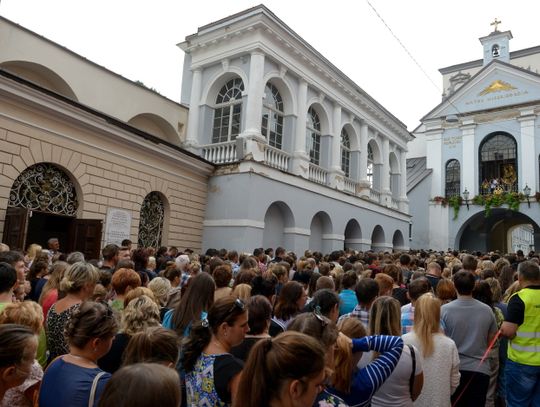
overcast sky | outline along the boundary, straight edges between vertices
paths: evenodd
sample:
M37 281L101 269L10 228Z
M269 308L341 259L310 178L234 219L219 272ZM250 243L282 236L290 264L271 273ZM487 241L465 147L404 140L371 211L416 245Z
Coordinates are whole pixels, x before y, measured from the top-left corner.
M499 30L511 30L514 38L510 43L510 50L516 50L540 45L538 26L540 0L513 1L505 0L368 0L342 1L267 0L263 3L288 25L412 130L418 125L419 119L441 101L442 81L438 68L481 58L482 50L478 38L492 32L491 22L496 18L502 21ZM202 26L260 3L242 0L227 1L203 0L146 0L0 0L0 15L44 36L105 67L132 80L139 80L175 101L180 100L183 53L176 45ZM410 58L373 10L368 3L374 7L422 68Z

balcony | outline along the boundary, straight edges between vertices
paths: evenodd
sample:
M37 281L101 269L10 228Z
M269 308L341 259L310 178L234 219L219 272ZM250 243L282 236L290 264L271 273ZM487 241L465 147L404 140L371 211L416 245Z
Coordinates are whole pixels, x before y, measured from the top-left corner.
M370 190L370 199L375 202L380 203L381 199L381 193L378 191L372 188Z
M218 143L207 145L202 147L203 158L207 160L216 164L224 164L233 162L237 161L236 141L229 141L227 142Z
M289 162L290 158L289 154L288 154L281 150L276 148L269 145L265 145L264 156L264 160L265 164L269 166L286 172L289 168Z
M310 162L309 167L309 179L314 182L325 185L328 183L328 171Z
M349 178L345 177L344 180L344 192L352 194L356 194L357 188L357 182Z

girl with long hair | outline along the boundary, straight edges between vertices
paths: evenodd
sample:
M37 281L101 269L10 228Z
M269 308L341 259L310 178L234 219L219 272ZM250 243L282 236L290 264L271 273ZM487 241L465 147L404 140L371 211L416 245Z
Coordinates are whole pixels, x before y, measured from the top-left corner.
M421 394L415 402L415 406L428 407L434 406L449 407L451 403L451 396L459 384L460 379L458 350L453 340L444 335L440 328L441 301L431 293L426 293L419 297L415 304L414 323L412 332L406 334L402 337L406 344L414 345L424 358L424 382Z

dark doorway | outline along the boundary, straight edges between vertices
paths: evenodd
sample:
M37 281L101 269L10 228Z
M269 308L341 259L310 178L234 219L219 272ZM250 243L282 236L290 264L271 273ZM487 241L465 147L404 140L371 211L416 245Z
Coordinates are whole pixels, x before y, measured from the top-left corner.
M69 238L71 227L76 218L65 216L52 214L34 211L32 211L29 216L27 233L26 246L36 243L47 249L47 240L52 237L55 237L59 239L60 247L60 251L65 252L68 248L70 239Z

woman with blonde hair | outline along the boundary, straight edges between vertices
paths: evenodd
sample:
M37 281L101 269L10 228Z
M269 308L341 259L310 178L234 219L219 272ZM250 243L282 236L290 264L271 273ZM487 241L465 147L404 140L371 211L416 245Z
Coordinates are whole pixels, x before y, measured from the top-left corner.
M392 373L379 389L374 394L372 400L372 407L378 407L391 405L393 406L412 407L414 402L418 397L422 389L423 381L423 356L412 346L404 346L403 351L396 367ZM402 332L401 329L401 309L399 301L389 296L384 296L376 299L372 305L370 311L369 330L371 335L385 335L400 336Z
M49 353L49 361L61 355L68 353L69 349L68 344L64 335L64 330L74 312L77 311L81 304L86 300L90 299L93 294L95 286L99 280L99 271L92 264L85 262L76 262L67 269L63 278L60 283L59 289L65 293L65 297L53 304L48 313L46 322L47 338L47 342Z
M414 345L420 352L424 358L424 383L422 391L414 406L422 406L429 407L434 406L449 407L451 403L451 396L459 384L460 379L458 350L453 340L445 336L440 329L440 315L441 301L431 293L426 293L419 297L415 305L415 311L413 331L404 335L403 339L406 344Z
M22 384L6 391L3 401L0 401L0 406L19 407L32 407L36 398L43 375L43 371L38 361L34 359L30 369L28 370L29 374ZM8 304L0 314L0 325L7 324L17 324L30 328L35 335L40 335L43 328L43 316L41 307L37 303L30 301Z
M160 318L159 309L155 301L146 295L143 295L132 300L124 309L121 314L121 331L115 335L115 339L109 352L98 361L98 366L106 372L113 373L119 369L122 363L124 353L132 336L149 328L160 326Z
M25 262L27 263L27 267L31 267L32 264L35 258L42 252L42 248L43 247L38 244L34 243L28 247L26 256L25 257Z
M248 301L251 296L251 294L252 286L248 284L239 284L234 288L230 295L235 298L238 298L245 302Z

